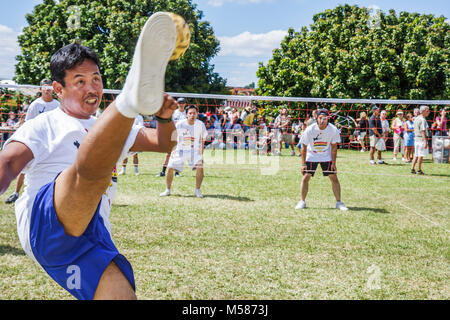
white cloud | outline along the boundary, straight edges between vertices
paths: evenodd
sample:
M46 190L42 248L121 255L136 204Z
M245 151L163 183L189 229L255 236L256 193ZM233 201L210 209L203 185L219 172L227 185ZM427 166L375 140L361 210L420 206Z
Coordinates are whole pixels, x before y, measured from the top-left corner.
M249 4L265 2L271 2L274 0L208 0L208 4L212 6L219 7L226 3Z
M17 41L17 37L19 33L8 27L0 24L0 43L2 43L2 50L0 50L0 78L8 79L12 79L14 75L14 66L16 63L15 57L20 53L20 48Z
M283 38L287 35L287 31L279 30L275 30L267 33L259 34L253 34L247 31L236 36L230 37L225 36L219 37L221 50L218 55L223 56L232 55L244 57L270 56L273 49L278 48Z

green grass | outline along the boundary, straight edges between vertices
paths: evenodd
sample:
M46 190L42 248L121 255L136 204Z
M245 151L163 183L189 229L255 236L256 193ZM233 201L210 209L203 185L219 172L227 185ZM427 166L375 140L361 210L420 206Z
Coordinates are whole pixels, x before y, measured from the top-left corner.
M379 166L369 166L367 153L338 151L338 168L343 200L350 209L346 212L337 211L329 180L319 171L311 181L306 210L295 212L294 208L299 198L299 157L290 157L285 149L283 157L270 157L275 162L279 160L279 169L275 175L262 175L260 168L265 165L234 163L216 163L205 167L206 174L202 189L205 199L194 198L195 172L185 168L183 176L174 178L172 197L160 198L159 193L165 189L164 179L155 177L160 170L164 154L140 154L141 176L135 177L129 163L127 176L121 177L111 216L113 238L121 253L127 257L134 268L138 298L143 299L450 299L449 267L450 193L450 165L426 162L423 169L428 176L410 176L408 165L401 163ZM70 295L52 281L41 268L23 253L17 235L13 207L3 203L14 187L14 183L0 199L0 299L73 299ZM368 286L374 274L369 272L372 265L379 268L379 288ZM233 152L229 150L228 157L232 158Z

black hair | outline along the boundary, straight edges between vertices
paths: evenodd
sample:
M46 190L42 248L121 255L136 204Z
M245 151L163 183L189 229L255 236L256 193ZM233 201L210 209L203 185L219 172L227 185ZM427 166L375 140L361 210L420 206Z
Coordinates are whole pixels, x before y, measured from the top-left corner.
M191 109L195 109L198 113L198 107L194 105L189 105L188 107L187 105L185 109L186 113Z
M50 64L51 75L53 80L58 82L65 86L64 79L66 75L66 71L73 68L82 63L87 59L91 60L100 68L100 61L98 56L96 52L89 48L81 45L78 43L73 43L61 48L51 57Z

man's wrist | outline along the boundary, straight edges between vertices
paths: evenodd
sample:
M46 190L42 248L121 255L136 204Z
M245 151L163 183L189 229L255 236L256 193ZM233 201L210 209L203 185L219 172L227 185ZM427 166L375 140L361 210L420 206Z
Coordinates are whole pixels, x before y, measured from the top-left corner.
M172 122L172 118L171 117L169 118L162 118L158 116L155 115L154 117L156 121L158 121L160 123L168 123Z

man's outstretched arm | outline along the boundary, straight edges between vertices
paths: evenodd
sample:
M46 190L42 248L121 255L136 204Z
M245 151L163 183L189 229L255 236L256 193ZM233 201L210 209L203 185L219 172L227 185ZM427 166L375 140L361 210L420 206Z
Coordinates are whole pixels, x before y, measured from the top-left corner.
M18 175L22 170L34 157L32 152L24 143L13 141L8 144L5 147L0 153L0 194L3 194L8 188L10 184Z

